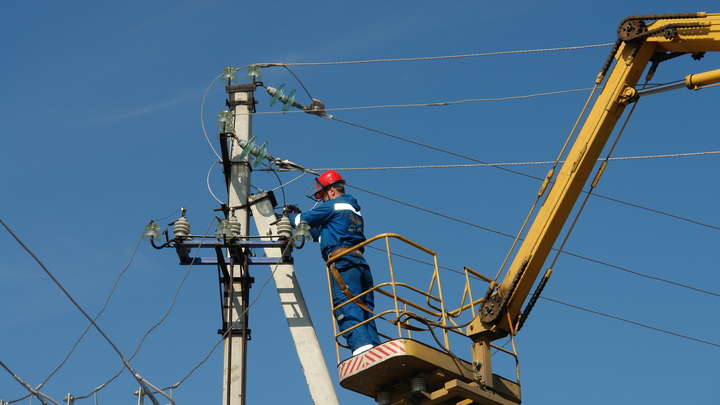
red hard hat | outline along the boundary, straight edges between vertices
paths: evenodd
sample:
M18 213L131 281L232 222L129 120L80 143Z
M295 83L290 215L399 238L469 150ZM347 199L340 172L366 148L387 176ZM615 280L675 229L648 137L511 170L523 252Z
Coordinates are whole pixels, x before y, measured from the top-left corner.
M322 192L328 188L337 184L346 184L346 182L340 175L340 174L333 170L328 170L315 179L315 183L314 183L316 192L314 193L314 197L318 200L322 198Z

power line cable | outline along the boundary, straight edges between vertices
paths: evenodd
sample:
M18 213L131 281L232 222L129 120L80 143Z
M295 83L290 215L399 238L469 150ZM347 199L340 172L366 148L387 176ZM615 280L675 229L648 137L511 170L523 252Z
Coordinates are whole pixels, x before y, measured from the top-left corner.
M427 169L448 168L464 168L485 167L508 166L518 166L541 165L554 164L556 161L529 161L525 162L513 162L491 163L465 164L439 165L424 165L402 166L359 167L327 168L318 168L314 170L323 171L327 170L348 171L381 170ZM696 156L711 155L715 155L720 154L720 151L709 151L705 152L679 153L672 154L650 155L622 157L614 157L606 159L598 159L598 161L608 160L609 161L616 161L633 160ZM560 163L565 163L561 159ZM618 200L616 202L623 202Z
M450 220L477 228L503 236L514 239L516 236L479 225L474 223L434 211L411 204L377 193L368 190L354 185L347 184L346 187L350 187L367 193L382 198L444 218ZM618 266L614 265L564 250L563 254L573 256L585 260L610 267L642 277L658 281L663 282L709 295L720 297L720 294L679 283L657 277L647 275Z
M182 208L179 208L170 214L166 216L161 218L155 219L152 221L157 222L162 221L168 218L172 217L182 210Z
M130 357L130 361L136 356L140 349L144 341L149 334L156 328L165 321L174 307L181 288L192 270L195 257L194 256L193 260L189 266L185 274L179 283L176 289L172 299L169 307L161 319L154 325L143 335L134 352ZM204 240L211 227L215 220L214 217L210 223L202 237L201 242ZM195 253L196 257L199 252L198 248Z
M516 165L536 165L551 164L555 162L545 161L543 162L528 162L506 163L473 164L461 165L437 165L415 166L377 167L347 168L317 168L318 171L332 170L343 171L374 170L391 170L414 169L454 168L489 167ZM640 209L688 222L713 229L720 230L720 226L716 226L659 210L609 197L598 193L592 193L592 196L601 198ZM679 157L720 154L720 151L672 154L648 156L630 157L621 157L611 158L607 160L651 159L658 158ZM540 181L541 179L536 177Z
M283 67L290 72L290 74L294 77L304 90L310 99L311 100L313 100L312 96L311 96L309 91L303 83L299 78L288 66L284 64Z
M600 45L565 48L556 48L525 51L517 51L494 53L460 55L448 57L426 58L395 59L332 63L327 64L365 63L372 62L412 61L417 60L442 59L458 57L488 56L502 54L536 52L554 50L580 49L598 46L607 46L613 44L603 44ZM484 162L471 158L404 138L371 128L356 124L333 117L333 119L346 124L355 126L418 145L463 158L479 162L484 166L491 166L500 168L501 164L492 164ZM583 91L592 89L581 89L565 91L542 93L532 95L487 99L464 100L455 102L445 103L409 104L403 106L416 106L445 105L473 101L495 101L519 98L525 98L543 95L548 95L557 94L575 91ZM720 229L720 228L683 218L678 216L647 208L634 204L626 203L626 204L651 211L713 228ZM292 64L265 64L265 66L282 66L289 70L303 87L309 95L309 93L297 76L287 67ZM544 180L543 179L523 173L510 170L511 172L540 180ZM622 201L609 198L599 194L593 194L600 197L623 203ZM318 63L301 64L296 65L318 65ZM676 154L673 156L678 156L682 154ZM378 108L376 107L365 107L368 108ZM386 107L394 107L392 106L383 106ZM707 152L710 153L718 153L716 152Z
M204 109L205 101L210 90L214 84L222 75L219 75L212 81L206 90L204 94L201 102L200 111L200 121L202 130L206 140L211 149L218 159L221 159L220 154L216 150L213 145L206 130L204 122Z
M675 336L718 347L720 347L720 344L719 344L680 334L663 329L650 326L645 324L593 310L542 296L540 298L563 305L580 310L594 314L625 322L646 328ZM395 253L390 253L394 256L430 266L435 266L435 264L408 256ZM438 266L438 268L447 270L464 276L465 273L458 270L442 266ZM369 245L369 248L387 253L387 250ZM468 275L472 278L477 279L474 275ZM719 296L717 293L709 293L713 295Z
M318 168L317 171L332 170L342 171L367 170L391 170L414 169L453 168L491 167L515 165L536 165L551 164L555 162L545 161L543 162L494 163L458 165L437 165L415 166L377 167L349 168ZM592 196L601 198L636 208L645 210L695 224L713 229L720 230L720 227L694 220L674 214L669 213L659 210L609 197L598 193L593 193ZM610 158L609 160L651 159L656 158L679 157L720 154L720 151L705 152L672 154L650 156ZM542 180L541 178L528 175L538 180Z
M544 181L542 178L502 167L511 165L557 163L563 161L545 162L519 163L512 164L508 163L490 163L432 146L358 124L332 117L336 121L391 137L403 141L472 161L478 162L478 165L453 165L431 166L411 166L384 168L364 168L368 170L395 169L423 168L436 167L466 167L489 166L505 170L523 176L532 178L537 180ZM495 101L539 96L557 94L578 91L595 90L597 86L593 88L534 94L530 95L489 99L481 99L467 100L445 103L411 104L406 105L369 107L369 108L388 107L414 106L446 105L474 101ZM720 229L720 227L710 225L653 209L611 198L600 194L594 193L593 195L603 198L671 217L704 226L716 229ZM664 157L689 156L711 154L716 154L720 152L698 152L700 153L678 154L673 154L650 156L657 158ZM305 90L310 97L310 94L297 76L286 66L279 64L270 64L273 66L283 66L291 72ZM625 160L651 158L649 157L627 157L623 158L613 158L607 160ZM363 170L363 168L343 168L334 170ZM482 56L480 55L468 55L471 56ZM332 109L325 109L329 111ZM253 114L260 114L256 112ZM419 60L425 60L421 58Z
M132 263L142 238L140 236L131 254L130 260L120 273L116 279L107 298L106 299L101 309L94 318L95 322L99 318L106 308L120 280ZM77 346L93 325L89 324L73 345L65 357L61 362L45 379L42 383L38 385L37 389L39 389L64 365L74 351Z
M502 170L532 178L537 178L537 177L529 175L509 169L503 167L495 166L487 162L449 151L436 147L425 144L395 135L368 127L333 117L332 119L339 122L374 132L406 142L437 151L468 160L492 166Z
M366 63L421 61L463 58L487 56L493 56L569 50L576 50L600 47L610 46L615 44L599 44L594 45L554 48L546 48L531 50L507 51L447 56L410 58L381 59L357 61L329 62L287 63L268 63L252 64L261 67L283 67L289 71L303 88L312 101L312 97L306 87L296 74L288 66L309 66L332 65L340 65ZM369 106L361 107L331 108L324 108L324 111L332 111L366 109L379 108L414 107L427 106L442 106L458 104L470 102L489 101L501 101L560 94L591 90L591 88L585 89L578 89L548 92L527 95L493 98L471 99L447 102L441 102L414 104ZM281 112L253 112L244 114L276 114ZM206 138L210 144L210 142L204 127L204 123L202 123ZM211 83L210 87L221 77L220 75ZM252 65L247 65L235 70L239 70ZM301 111L291 111L290 113L303 112ZM282 111L283 115L288 111Z
M709 345L717 347L720 347L720 344L688 336L658 328L650 326L626 319L604 313L584 308L563 302L549 298L545 297L540 297L540 298L559 304L598 315L606 317L628 323L639 326L656 331L668 334L690 340Z
M568 47L544 48L528 50L491 52L481 53L443 56L429 57L403 58L363 60L352 61L332 62L324 62L272 63L256 64L262 67L283 66L310 66L333 65L344 65L353 64L376 63L401 62L453 59L479 57L519 54L573 50L589 49L592 48L612 46L614 43L600 44Z
M497 164L488 163L448 151L377 130L332 117L337 121L398 139L459 157L480 162L478 165L455 165L433 166L423 166L417 167L413 166L399 167L393 168L417 168L440 167L462 167L485 166L491 166L495 167L511 165L509 163ZM530 95L511 97L465 100L453 102L441 103L414 104L347 108L345 109L379 108L383 107L428 106L447 105L475 101L495 101L558 94L570 92L592 90L593 88L581 89L553 92L541 93ZM653 209L611 198L600 194L594 193L593 195L603 198L672 217L700 225L716 229L720 229L720 227L710 225ZM702 153L684 154L656 155L652 157L662 157L685 156L708 154L715 154L720 152L700 152ZM306 88L295 74L283 64L272 64L272 66L283 66L291 72L302 86ZM540 180L545 179L523 173L510 170L511 172ZM644 158L648 157L629 157L625 158L612 158L607 160L623 160ZM470 56L486 56L490 54L467 55ZM326 109L327 111L336 110L343 110L343 107L338 109ZM335 169L338 170L363 170L361 169ZM544 162L528 163L529 164L543 164ZM414 60L425 60L425 58L419 58ZM383 169L378 167L376 170Z
M19 401L28 397L37 396L43 404L47 404L43 398L46 398L57 405L60 405L51 398L44 394L43 394L26 382L16 374L10 370L8 366L6 366L0 359L0 367L2 367L17 381L27 389L30 393L29 395L14 401L10 401L7 403L11 403Z
M370 194L401 204L445 218L454 221L458 222L514 239L516 236L485 227L479 225L468 221L463 220L443 214L411 204L352 185L347 185ZM562 253L572 256L600 264L639 276L675 285L680 287L715 296L720 296L720 294L657 277L651 276L608 263L570 252L565 251ZM635 207L648 210L680 219L695 223L697 222L685 218L640 206L634 204L624 203ZM658 155L663 157L674 156L687 156L696 154L679 154L675 155ZM698 224L717 229L719 228L706 224L698 223ZM604 196L594 193L593 195L605 198ZM632 158L616 158L623 160ZM614 200L618 202L625 203L620 200ZM319 170L330 170L328 169L316 169ZM333 169L336 170L346 170L344 169ZM717 152L708 152L712 154Z
M500 164L490 163L439 148L395 135L368 127L341 120L333 117L334 120L394 138L406 142L461 158L477 162L484 166L494 167L500 169L519 175L541 181L545 181L543 178L518 171L505 168L508 164ZM681 154L676 154L656 155L657 158L663 157L684 156L719 154L720 152L705 152ZM676 218L685 220L689 222L696 223L697 221L690 220L685 218L670 214L666 214L659 210L647 209L650 211L670 216ZM623 203L622 201L609 198L597 193L593 193L593 195ZM642 158L642 157L628 157L624 158L619 158L616 160L628 160ZM701 223L697 223L709 227L719 229L718 227ZM628 205L643 208L642 206L626 203ZM557 163L555 161L546 163Z
M91 323L95 328L111 346L121 359L123 363L143 389L147 390L149 399L150 398L154 405L159 405L159 403L147 389L145 382L142 378L129 363L115 344L99 326L77 302L47 268L42 262L19 238L1 218L0 222L13 237L28 253L33 258L73 304Z
M705 294L720 297L720 294L711 291L698 288L687 285L658 277L652 276L631 270L620 266L614 265L609 263L573 253L566 250L563 253L570 256L576 257L581 259L599 264L605 266L617 269L637 276L662 282L678 286L679 287L696 291Z
M720 344L715 343L672 332L627 319L592 310L582 307L557 300L541 296L540 298L563 305L590 313L607 317L653 330L691 340L710 345L720 347ZM408 256L395 253L390 253L394 256L430 266L434 266L435 264ZM458 270L443 266L438 266L438 268L443 269L462 275L466 274ZM387 253L387 250L378 247L368 246L369 248L381 251ZM468 275L472 278L477 279L474 275ZM719 294L709 293L713 295L720 296ZM684 287L693 289L695 288L683 286ZM707 293L709 292L701 291Z
M364 106L348 107L322 108L325 112L363 110L371 109L392 108L423 107L445 106L475 102L502 101L514 100L546 96L579 92L592 90L594 88L583 88L576 89L537 93L525 95L490 98L485 98L469 99L445 102L417 103ZM263 111L265 112L243 113L238 115L246 115L250 114L257 115L288 114L301 113L306 111Z
M479 165L455 165L433 166L418 166L395 167L393 169L403 168L458 167L490 166L507 170L513 173L543 181L544 179L524 173L506 169L500 166L506 166L510 163L494 164L485 162L459 154L391 134L347 121L332 117L335 120L350 125L382 134L400 140L455 156L474 161L479 162ZM453 102L439 103L415 104L386 106L364 107L359 107L362 108L399 107L404 106L431 106L455 104L459 103L475 101L496 101L557 94L579 91L596 90L597 86L592 88L542 93L530 95L511 97L465 100ZM716 229L720 228L710 225L688 219L675 215L629 203L607 197L600 194L594 193L596 196L632 206L683 220L700 225ZM284 64L266 64L266 66L283 66L292 74L305 90L310 98L310 93L299 78ZM702 153L688 154L657 155L653 157L685 156L705 154L715 154L720 152L700 152ZM485 56L494 55L498 53L463 55L459 57L474 56ZM630 159L647 158L645 157L629 157L627 158L614 158L606 160L626 160ZM579 49L587 47L582 47L578 48L560 48L530 51L532 52L550 50L573 49ZM559 159L553 162L547 162L527 163L534 164L552 163L557 164L562 162ZM502 52L498 54L519 53L524 53L529 51L522 51L518 52ZM414 58L406 60L427 60L427 58ZM389 60L374 60L377 61L399 61L396 59ZM337 170L363 170L361 169L334 169ZM597 45L598 46L606 46L610 44ZM378 170L382 168L374 168L374 170ZM325 109L328 111L334 109Z
M720 227L701 222L669 213L662 211L639 205L619 200L606 196L594 192L593 196L606 199L611 201L616 202L627 205L659 214L671 217L677 219L713 229L720 230Z
M130 357L129 360L131 360L135 357L143 343L145 339L151 331L161 324L167 317L174 306L181 287L189 274L192 264L188 268L188 270L177 288L172 301L170 307L160 321L158 322L152 327L144 334L134 352ZM124 366L121 370L104 383L99 386L91 392L85 395L75 397L75 399L82 399L87 398L103 389L111 382L119 376L123 372ZM129 262L128 264L116 281L115 285L114 285L112 290L114 291L116 285L122 275L126 271L130 264ZM95 318L95 321L104 310L110 298L109 296L100 312ZM141 237L138 242L133 253L133 257L141 240L143 239ZM73 350L77 344L82 339L82 335L73 347ZM213 220L208 228L205 233L207 233L212 225ZM46 379L41 385L45 383L48 380ZM67 360L67 356L63 362L63 363ZM87 332L87 328L83 335ZM161 390L156 390L162 393ZM54 374L57 369L52 373ZM175 388L176 386L170 387ZM172 216L173 214L169 215Z
M145 339L149 334L153 330L165 320L174 306L181 287L189 274L191 268L192 268L195 258L199 252L199 248L195 253L193 260L189 266L187 271L176 290L173 299L169 308L159 322L158 322L153 326L144 334L130 358L131 361L138 353ZM123 369L122 369L107 381L88 394L80 397L76 397L76 399L83 399L95 394L106 386L115 379L122 373ZM214 218L204 233L207 234L214 221ZM167 397L167 396L163 391L158 389L153 386L158 392ZM177 384L165 389L171 389L176 388L180 383ZM203 240L205 237L203 234Z
M298 176L297 176L291 180L284 183L278 178L281 184L278 186L269 190L265 190L254 186L253 187L262 192L267 191L273 192L279 189L282 191L283 195L283 200L285 200L285 196L284 187L298 180L303 177L310 172L308 171L304 171ZM277 177L277 170L271 169L269 170L274 173Z
M131 264L133 260L142 239L140 236L133 251L129 262L117 278L103 306L93 320L97 320L104 311L118 284L120 279L124 274ZM92 324L90 324L81 335L73 346L68 354L58 367L38 386L38 389L47 382L52 375L56 373L67 360L78 344L92 326ZM97 387L91 392L85 395L73 397L77 400L87 398L101 390L120 375L124 369L123 366L117 373L104 383ZM152 329L152 327L143 337L135 352L130 358L131 361L139 349L142 341ZM170 217L180 211L179 209L169 215L159 219L153 220L157 222Z

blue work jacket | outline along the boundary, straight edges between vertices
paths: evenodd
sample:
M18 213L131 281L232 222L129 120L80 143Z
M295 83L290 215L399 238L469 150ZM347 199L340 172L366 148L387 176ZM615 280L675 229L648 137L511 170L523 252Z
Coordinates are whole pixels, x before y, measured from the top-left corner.
M311 227L310 231L315 241L320 243L322 257L326 262L330 253L339 248L347 248L352 247L366 240L364 233L364 222L360 210L360 206L354 197L348 194L343 194L336 198L322 203L310 211L299 214L289 214L289 219L294 227L304 220Z

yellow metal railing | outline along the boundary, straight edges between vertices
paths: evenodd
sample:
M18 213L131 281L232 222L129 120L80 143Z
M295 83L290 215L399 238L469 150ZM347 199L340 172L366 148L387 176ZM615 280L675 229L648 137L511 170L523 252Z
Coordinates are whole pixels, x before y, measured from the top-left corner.
M349 331L373 321L384 321L393 324L397 329L397 336L393 337L380 333L380 336L388 340L403 337L412 338L412 331L426 331L430 328L438 328L442 330L443 342L437 341L444 351L450 352L449 331L467 337L464 329L469 322L459 324L455 321L470 309L469 321L477 316L476 309L485 297L474 299L470 283L471 279L493 284L493 280L467 267L463 267L464 285L458 308L450 311L446 310L441 281L437 256L435 252L397 234L391 233L384 233L371 238L329 259L327 263L328 267L343 256L363 249L375 241L384 240L388 263L389 281L376 284L370 289L337 306L333 305L331 287L331 276L328 269L327 278L336 347L336 353L338 364L341 360L339 348L348 346L339 341L340 337ZM420 262L432 266L428 289L424 291L400 280L393 264L393 254L390 244L391 238L400 241L432 257L432 263ZM391 308L383 310L375 309L371 317L359 324L344 330L339 330L334 318L334 312L346 305L352 305L370 292L376 293L392 300L393 304ZM519 363L513 342L513 351L491 344L491 348L514 357L517 381L519 382ZM373 264L373 273L377 276L380 266ZM421 299L422 303L407 297L407 295ZM411 321L419 323L422 327L412 326ZM413 283L417 283L417 277L413 276Z
M384 240L388 263L389 277L390 281L377 284L372 288L337 306L333 305L331 291L330 295L331 311L333 317L336 310L346 305L353 305L364 296L372 292L391 299L393 303L392 308L379 311L374 311L371 317L359 324L345 330L338 330L337 323L332 321L338 361L340 361L340 347L348 347L339 341L340 336L371 321L386 321L395 325L397 329L397 337L411 337L413 331L426 330L427 325L415 326L410 323L414 320L419 323L428 322L442 330L443 341L445 348L449 350L448 331L462 333L456 324L448 318L458 316L463 309L459 309L450 313L446 311L444 301L437 257L436 253L402 236L392 233L384 233L371 238L328 260L327 267L345 255L355 252L378 240ZM393 255L390 244L391 239L402 242L432 257L432 270L428 290L424 291L397 279L397 275L393 263ZM327 279L330 291L331 276L328 270ZM373 272L377 274L379 266L373 265ZM381 334L385 339L393 339L393 337ZM417 298L425 302L418 303ZM472 307L472 302L465 307Z

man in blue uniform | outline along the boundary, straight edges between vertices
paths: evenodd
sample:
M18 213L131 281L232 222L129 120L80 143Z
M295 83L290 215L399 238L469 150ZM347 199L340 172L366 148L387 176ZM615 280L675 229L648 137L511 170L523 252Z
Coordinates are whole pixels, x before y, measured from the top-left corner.
M311 227L310 231L315 242L320 241L321 255L325 261L366 240L363 232L364 224L359 205L353 196L344 193L345 180L336 172L331 170L325 172L315 179L315 187L310 197L324 201L309 212L298 214L289 214L289 218L294 227L304 221ZM341 280L330 277L333 302L336 306L368 290L374 285L369 266L359 250L341 257L333 263ZM345 330L371 317L374 306L374 297L372 291L359 298L360 303L349 303L334 312L340 330ZM345 334L346 342L355 356L381 343L380 342L375 323L373 320ZM342 283L346 285L349 293L344 292Z

